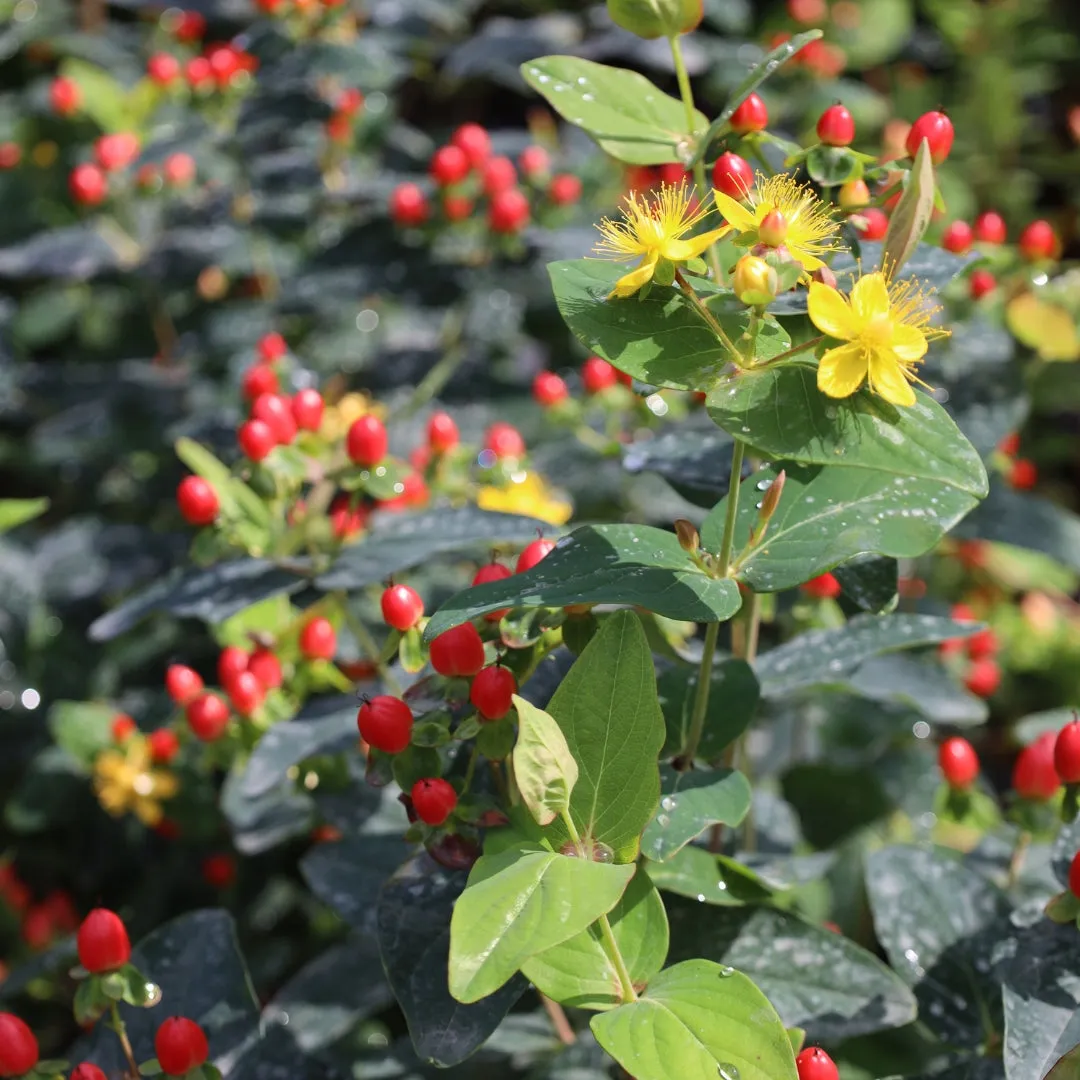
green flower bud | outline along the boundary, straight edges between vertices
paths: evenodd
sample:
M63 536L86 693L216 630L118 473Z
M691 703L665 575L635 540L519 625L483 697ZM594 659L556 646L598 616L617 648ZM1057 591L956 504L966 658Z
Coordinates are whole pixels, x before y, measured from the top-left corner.
M741 257L736 265L733 277L734 292L741 302L750 306L766 306L776 297L778 288L778 279L776 270L763 259L755 255L748 254Z
M645 39L673 36L690 32L698 26L703 16L703 0L607 0L609 15L617 25Z

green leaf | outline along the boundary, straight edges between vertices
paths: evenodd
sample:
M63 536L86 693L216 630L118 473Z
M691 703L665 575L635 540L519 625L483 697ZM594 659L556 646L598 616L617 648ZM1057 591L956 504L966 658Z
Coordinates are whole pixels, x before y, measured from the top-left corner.
M645 994L637 1001L593 1017L590 1025L600 1045L638 1080L762 1080L796 1080L795 1056L782 1023L766 997L746 975L706 960L695 959L668 968L652 981Z
M785 1026L806 1028L812 1042L832 1043L887 1028L900 1027L916 1019L916 999L901 979L872 954L843 935L811 924L792 913L762 906L703 910L699 904L678 902L670 905L673 962L697 956L734 967L753 979L775 1008Z
M549 825L557 816L569 810L571 794L578 778L579 770L560 727L550 715L515 694L512 699L518 718L518 734L512 757L515 782L525 804L540 826Z
M781 783L782 795L797 813L803 834L809 843L819 849L834 847L857 831L884 818L893 807L876 772L861 766L852 766L826 761L796 763L784 773Z
M59 75L74 81L81 91L80 111L90 118L105 132L118 132L132 129L135 118L128 104L128 96L121 84L106 71L99 67L79 59L69 57L62 62L59 69Z
M828 685L853 671L872 656L906 649L938 644L949 639L967 637L981 629L981 624L955 621L944 617L909 614L894 614L882 616L858 615L842 627L811 631L767 652L756 661L755 668L765 698L779 698L814 685Z
M1078 1080L1080 1076L1080 1046L1079 1044L1059 1059L1050 1072L1046 1074L1045 1080Z
M728 432L715 428L704 430L680 427L680 429L642 438L626 447L622 465L628 472L636 474L645 471L656 472L681 495L697 505L710 509L728 493L734 442Z
M710 393L706 404L712 420L766 458L801 463L863 469L929 480L981 497L988 492L987 472L979 455L938 402L916 389L916 405L898 409L864 388L850 398L839 401L825 397L816 387L816 367L800 362L728 375Z
M564 119L589 132L609 155L627 163L647 165L681 161L690 147L692 132L687 129L686 111L682 102L664 93L641 74L574 57L554 55L537 58L520 66L523 77ZM704 114L694 110L694 130L703 130L708 122Z
M632 525L582 526L560 541L541 563L527 572L465 590L452 597L432 616L424 632L427 641L455 626L500 608L534 607L553 608L582 603L637 605L672 619L713 622L726 620L738 611L741 601L734 581L709 578L687 554L672 533L652 527Z
M719 340L678 289L654 284L647 296L606 300L616 282L631 266L594 258L549 263L548 268L558 309L570 329L587 348L638 380L653 385L693 391L708 390L715 386L730 359ZM785 351L792 345L786 331L770 316L761 323L754 354L764 361ZM713 311L727 335L737 347L746 347L749 316L744 308L736 312Z
M449 983L451 996L463 1003L474 1003L500 989L528 959L578 934L617 904L634 872L634 865L613 865L521 846L479 859L471 871L467 887L455 905L450 926Z
M734 576L759 592L776 592L796 586L856 556L867 553L907 559L927 553L977 502L975 497L941 483L886 471L837 467L785 466L786 481L770 525L755 545L744 548L755 527L764 492L772 485L778 470L770 466L751 476L740 489L735 538ZM700 531L706 550L718 551L728 502L725 498L707 517Z
M49 508L49 498L42 497L31 499L8 499L0 500L0 533L6 532L19 526L43 514Z
M872 613L881 613L892 608L897 601L898 585L898 565L896 559L867 555L863 555L835 568L834 573L840 583L845 596L863 609Z
M244 519L262 531L270 527L270 512L268 504L239 478L233 476L228 468L207 449L190 438L182 437L176 441L175 448L178 457L195 473L209 482L218 496L224 517Z
M564 1005L576 1008L603 1010L614 1008L621 1000L619 977L603 946L599 929L595 923L588 930L530 959L523 967L523 973L542 993ZM647 984L662 968L668 952L668 927L664 904L644 869L639 868L622 897L608 916L616 942L635 987Z
M98 753L114 745L111 724L117 713L116 709L105 705L89 702L58 701L50 709L48 719L49 730L54 741L84 768L89 768Z
M868 659L851 675L832 684L868 700L903 704L938 724L969 726L984 723L990 711L984 700L965 691L954 676L934 659L917 658L902 653Z
M660 890L692 899L696 902L725 907L759 903L769 900L777 889L755 871L734 859L712 853L700 846L688 845L662 863L649 863L649 875Z
M912 255L929 225L934 208L935 190L935 176L928 142L924 137L917 151L902 196L890 215L889 223L884 241L882 264L892 276L896 274Z
M751 790L746 777L740 772L729 769L679 771L665 765L661 771L661 796L660 807L642 835L642 853L654 861L665 861L715 823L736 826L742 822L750 808Z
M846 147L819 145L810 149L806 156L805 162L807 173L816 184L828 187L837 186L862 176L862 165L855 153Z
M571 816L582 837L611 846L617 862L631 861L637 857L640 836L655 811L660 797L658 754L664 738L663 718L658 701L652 655L639 618L624 610L607 618L552 697L547 709L561 728L581 773L571 798ZM565 838L562 823L555 821L548 832Z
M713 761L748 728L756 712L760 696L760 688L752 668L744 660L726 657L712 668L710 694L698 756L705 761ZM699 675L698 666L680 665L663 671L658 680L658 691L667 729L663 753L667 755L677 754L685 744Z

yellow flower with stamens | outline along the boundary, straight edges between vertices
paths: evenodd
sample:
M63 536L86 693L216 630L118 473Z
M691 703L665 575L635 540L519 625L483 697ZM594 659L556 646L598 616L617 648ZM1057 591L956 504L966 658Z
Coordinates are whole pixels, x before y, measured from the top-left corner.
M739 243L746 247L762 243L769 247L774 246L773 225L778 214L785 228L782 240L783 248L809 272L823 266L822 257L835 249L835 238L839 225L828 208L810 188L799 183L789 174L781 173L766 178L759 174L755 186L747 193L742 203L719 191L713 191L719 212L740 234ZM758 233L767 216L766 236Z
M106 750L99 754L93 763L93 782L96 795L103 809L112 816L119 817L129 812L134 813L143 824L151 828L159 824L163 816L162 802L175 796L179 790L179 781L170 770L152 768L150 751L145 738L134 737L128 739L123 750Z
M618 280L608 298L632 296L652 279L661 260L674 264L684 263L701 255L711 244L731 230L729 225L694 236L686 236L712 212L708 207L691 210L691 191L685 184L671 185L665 184L656 192L644 194L632 191L624 201L621 222L606 218L597 226L603 238L593 249L598 257L622 260L640 257L641 261L635 269Z
M871 390L894 405L911 406L917 401L910 381L922 382L913 374L913 367L926 355L929 339L946 336L948 332L929 326L935 310L915 281L891 282L885 273L876 272L861 277L853 286L849 300L832 287L812 281L809 288L808 309L813 324L825 334L846 343L824 352L818 370L818 388L827 395L836 398L845 398L855 393L865 381Z

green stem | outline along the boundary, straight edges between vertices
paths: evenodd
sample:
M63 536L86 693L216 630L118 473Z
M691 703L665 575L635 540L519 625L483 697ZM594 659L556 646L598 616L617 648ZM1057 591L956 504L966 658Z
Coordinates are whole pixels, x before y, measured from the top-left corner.
M745 444L737 439L734 444L724 528L718 560L718 577L727 577L730 569L741 481L741 474L745 453Z
M741 368L745 366L744 358L723 329L721 325L714 315L696 294L680 272L676 271L675 280L684 295L713 331L729 353L734 363Z
M690 723L685 744L679 756L681 762L686 769L693 768L693 761L699 747L704 728L711 688L711 677L719 630L719 622L707 623Z
M344 615L347 626L368 658L375 667L380 678L390 693L398 697L402 696L403 690L395 677L383 661L379 647L369 631L360 619L356 618L349 607L345 593L337 593L337 598Z
M117 1003L113 1001L110 1006L110 1012L111 1026L119 1038L123 1052L128 1063L132 1080L138 1080L140 1073L130 1041L127 1034L125 1025L120 1015Z
M801 353L814 348L824 340L824 336L817 336L767 360L760 366L765 367L773 365L787 360Z

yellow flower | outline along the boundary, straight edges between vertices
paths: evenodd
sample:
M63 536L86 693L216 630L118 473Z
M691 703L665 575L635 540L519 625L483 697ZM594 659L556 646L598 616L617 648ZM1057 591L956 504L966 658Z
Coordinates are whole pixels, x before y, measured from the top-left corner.
M772 248L779 214L783 248L809 272L823 265L822 256L833 250L838 224L827 207L810 188L800 184L788 174L781 173L767 178L759 174L755 187L747 193L744 204L719 191L714 191L717 207L723 216L740 234L740 244L752 247L760 242ZM760 235L759 228L768 216L765 236Z
M150 753L145 738L136 737L128 740L123 750L106 750L98 755L93 766L93 781L95 792L103 809L112 816L119 817L131 811L148 827L155 827L163 817L161 802L175 796L179 789L179 782L173 773L167 770L151 768Z
M926 298L914 281L891 283L885 273L877 272L861 277L855 284L849 300L834 288L815 282L810 284L808 307L811 320L824 334L848 343L825 351L818 369L818 388L835 399L853 395L865 380L873 392L895 405L911 406L917 400L909 381L919 381L911 369L926 355L929 339L946 336L947 332L929 327L931 317L937 309L928 305Z
M521 480L512 480L506 487L487 486L480 488L477 494L477 506L482 510L522 514L556 525L563 525L572 515L572 505L565 497L551 489L538 473L515 473Z
M637 268L619 279L608 298L632 296L653 278L661 259L673 264L682 263L699 256L714 242L731 230L729 226L685 238L710 212L709 208L691 210L691 195L687 185L665 185L656 192L645 194L631 192L625 200L622 221L602 220L598 227L603 238L594 248L595 254L601 257L622 260L641 257Z
M334 441L343 437L353 422L362 416L371 413L382 418L386 411L365 394L354 392L350 392L341 397L336 403L328 404L324 411L320 434L325 440Z

